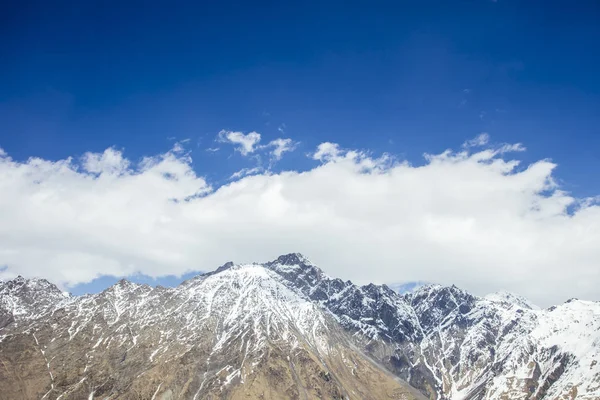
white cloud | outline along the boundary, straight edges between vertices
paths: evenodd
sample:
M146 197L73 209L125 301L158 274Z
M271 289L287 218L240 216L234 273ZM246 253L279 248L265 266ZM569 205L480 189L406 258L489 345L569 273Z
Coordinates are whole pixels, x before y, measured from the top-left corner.
M284 152L291 152L296 148L297 144L292 139L288 138L282 139L284 138L279 138L270 142L266 147L269 148L274 148L271 152L272 157L276 160L280 160Z
M209 152L216 152L220 150L220 148L218 147L214 147L216 148L207 148L206 151Z
M185 140L178 141L175 143L171 151L171 152L179 154L183 154L187 152L186 151L185 145L191 140L187 139L183 139ZM187 154L189 155L189 151Z
M121 152L113 148L109 148L102 153L85 153L82 158L82 167L88 172L100 174L120 174L126 171L129 166L129 161L123 158ZM178 153L180 151L176 149Z
M341 151L338 144L329 142L325 142L318 145L316 152L312 155L312 159L325 162L337 158L341 153Z
M471 139L464 142L462 147L467 151L475 147L482 147L486 146L490 147L484 151L494 155L512 152L521 152L527 150L521 143L509 144L504 143L494 147L489 146L490 138L489 133L484 132Z
M240 152L244 156L254 152L256 149L256 145L260 142L261 138L260 134L254 131L246 134L239 132L223 130L218 133L217 139L219 142L230 143L234 145L236 150Z
M260 167L255 167L253 168L244 168L232 174L229 179L231 180L235 180L241 178L245 176L253 175L259 173L264 170Z
M0 265L7 265L0 278L17 275L40 276L68 285L88 281L102 274L129 275L138 272L153 276L184 273L189 270L210 270L230 259L239 262L266 261L284 252L299 251L306 254L329 274L361 283L374 282L424 281L454 284L481 295L503 288L523 295L544 306L574 297L599 300L600 210L596 199L576 199L558 188L552 175L556 165L544 159L523 167L511 157L511 146L428 155L423 165L393 162L393 156L373 157L361 151L343 150L335 143L322 143L312 157L323 163L305 172L260 173L241 178L214 190L192 170L190 156L171 151L133 164L116 149L86 154L80 164L70 159L52 162L34 157L21 163L6 157L0 157Z
M466 148L484 146L489 143L490 138L489 134L485 132L483 132L474 138L466 141L463 143L463 147Z
M510 152L519 152L526 151L526 149L521 143L518 143L514 144L505 144L500 147L499 152L503 153Z
M251 132L247 134L240 132L221 130L217 137L217 141L221 142L230 143L236 145L235 149L245 156L260 150L271 149L270 153L272 160L277 161L281 159L283 153L293 151L296 147L298 143L289 138L278 138L265 145L259 145L262 136L256 132ZM284 123L278 130L283 133ZM206 149L209 151L217 151L218 149Z

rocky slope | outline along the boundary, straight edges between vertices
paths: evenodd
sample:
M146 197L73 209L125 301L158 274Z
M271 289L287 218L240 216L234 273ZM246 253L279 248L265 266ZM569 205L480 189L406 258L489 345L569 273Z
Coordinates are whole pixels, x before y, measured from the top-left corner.
M453 286L426 285L405 296L400 296L386 286L368 285L360 287L327 276L300 255L287 255L265 265L286 277L291 286L299 289L310 298L330 311L347 330L357 333L362 348L395 373L432 399L600 399L600 303L572 300L560 306L541 310L522 297L508 293L495 293L481 299Z
M384 285L359 286L328 276L300 254L288 254L266 264L235 265L230 262L213 272L197 276L175 288L153 288L122 281L99 294L76 297L66 296L48 281L17 279L0 284L0 398L21 399L209 399L213 398L312 399L600 399L600 303L575 300L541 311L524 299L504 292L480 298L454 287L424 286L407 295L401 295Z
M287 285L283 277L261 265L237 265L227 264L215 272L199 276L174 289L154 288L122 281L98 295L66 298L56 288L48 290L37 281L26 281L20 278L5 284L2 292L3 310L9 315L17 309L15 317L1 330L0 355L3 367L0 371L0 397L14 399L116 399L219 399L223 398L300 399L326 398L333 399L418 399L422 396L354 346L352 338L327 311ZM26 292L40 302L39 312L26 314L11 305L18 302L23 292L17 282L40 290Z

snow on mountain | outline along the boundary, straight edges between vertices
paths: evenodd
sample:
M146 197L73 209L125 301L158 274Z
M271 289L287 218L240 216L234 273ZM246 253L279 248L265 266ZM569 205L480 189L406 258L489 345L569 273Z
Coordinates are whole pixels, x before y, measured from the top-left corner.
M0 284L0 354L9 369L15 368L21 349L33 349L29 360L32 378L19 388L3 386L11 377L0 371L0 388L23 398L83 398L120 393L188 398L233 398L271 393L268 398L311 398L324 396L346 398L385 398L390 393L400 393L407 398L419 398L419 394L392 377L391 372L431 399L600 399L600 303L575 300L542 311L520 296L502 292L480 298L454 286L425 285L404 296L385 285L358 285L328 276L301 254L293 253L264 264L226 264L214 271L194 277L175 288L150 287L123 280L99 294L66 298L60 290L45 280L17 279ZM379 385L371 384L375 376Z
M598 363L600 363L600 303L588 301L571 300L566 303L552 308L547 312L540 312L539 323L530 334L531 338L541 347L545 349L557 349L570 356L564 371L552 386L548 388L547 393L549 397L562 395L564 393L578 393L578 398L587 399L600 399L600 374Z
M10 324L1 331L0 356L5 362L5 370L0 371L0 390L16 398L101 398L118 396L137 398L151 398L156 395L194 399L217 398L331 398L366 399L388 398L422 399L419 393L397 379L351 344L353 340L338 324L335 317L320 305L289 285L287 280L270 268L257 264L234 265L230 262L214 272L195 277L172 289L151 287L122 280L101 293L56 302L56 308L43 315L35 315L24 328ZM20 355L22 349L28 349L30 370L20 380L22 364Z
M69 295L65 296L56 286L44 279L28 279L18 276L17 278L7 281L0 281L0 329L9 324L25 320L32 320L42 315L54 307L61 302L68 299Z
M310 299L330 311L341 325L348 329L359 332L372 339L384 339L398 342L415 339L417 319L413 311L407 303L391 289L384 285L367 285L360 287L349 281L329 277L304 257L298 254L288 254L264 265L286 279L288 286L302 293Z
M361 287L326 276L317 267L295 255L287 255L266 265L288 279L292 286L299 289L333 313L346 329L359 333L369 339L366 343L372 354L403 378L433 398L463 399L478 398L529 398L530 391L535 390L539 399L548 393L565 394L578 387L580 398L596 398L595 386L584 386L583 381L597 382L600 377L600 368L592 361L586 364L591 367L589 373L576 372L577 379L552 366L556 360L580 356L574 355L572 349L560 345L556 329L549 329L543 321L559 319L578 321L574 314L563 317L540 309L524 298L510 293L502 292L482 298L470 294L454 286L424 285L407 295L400 296L386 286L368 285ZM592 341L591 357L595 359L600 352L598 329L593 324L584 329L585 340ZM529 375L531 369L542 372L535 383ZM553 340L540 341L536 340L540 330ZM371 340L379 340L387 345L375 344ZM574 363L570 363L570 370L578 369ZM595 302L592 308L599 309ZM565 376L557 381L556 376ZM555 359L548 359L550 353ZM554 392L547 391L553 386Z
M600 328L597 315L600 310L600 304L594 302L566 304L546 310L533 309L521 305L529 303L520 299L515 306L515 297L490 300L473 296L455 287L432 285L420 289L408 296L419 317L424 333L424 339L421 343L422 357L435 377L432 382L446 398L455 399L542 399L569 398L575 392L580 399L599 399L598 386L600 382L600 369L595 361L600 353ZM581 351L575 350L580 346L586 350Z
M249 265L236 265L204 278L187 282L181 287L189 297L204 304L205 314L202 318L213 318L217 316L223 320L216 349L224 345L237 335L250 333L256 336L250 346L257 349L268 340L282 340L296 346L301 338L310 341L306 343L321 353L328 353L328 346L323 333L327 331L326 321L315 304L299 296L282 283L279 276L260 265L251 264Z
M485 296L485 299L496 302L515 306L527 309L535 310L539 310L541 308L534 304L524 297L509 292L503 291L492 293Z

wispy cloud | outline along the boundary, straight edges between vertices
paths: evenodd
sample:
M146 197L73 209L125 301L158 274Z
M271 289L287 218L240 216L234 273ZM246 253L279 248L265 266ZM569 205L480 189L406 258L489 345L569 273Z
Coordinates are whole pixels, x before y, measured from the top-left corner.
M297 147L298 143L289 138L278 138L268 143L264 148L272 148L270 153L275 160L281 160L283 153L293 151Z
M461 91L461 99L458 104L459 108L461 108L467 105L468 101L468 97L469 97L472 91L471 89L467 88L466 88Z
M484 132L469 140L465 141L462 146L464 150L468 150L472 148L481 147L487 146L486 149L476 154L481 154L488 153L493 155L493 156L505 153L514 152L521 152L527 149L520 143L509 144L505 143L498 144L494 146L490 145L490 137L488 133Z
M489 143L490 137L488 133L484 132L481 133L475 137L464 142L462 146L464 148L469 148L474 147L483 146Z
M263 171L263 168L259 167L255 167L253 168L244 168L232 174L229 179L231 180L235 180L246 176L257 174Z

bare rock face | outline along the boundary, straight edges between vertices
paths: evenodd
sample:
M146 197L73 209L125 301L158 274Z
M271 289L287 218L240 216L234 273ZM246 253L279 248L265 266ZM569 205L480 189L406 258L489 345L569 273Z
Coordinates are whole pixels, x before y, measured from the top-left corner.
M197 276L176 288L148 287L123 280L99 294L76 297L67 296L48 281L19 279L0 283L0 398L13 399L423 399L600 399L600 304L574 300L549 310L539 310L520 297L504 293L480 299L455 287L425 286L410 295L401 296L384 285L359 286L329 277L301 254L288 254L266 264L237 265L228 263L213 272Z

